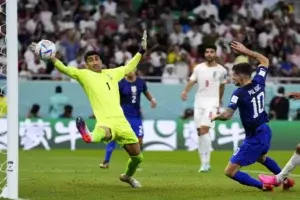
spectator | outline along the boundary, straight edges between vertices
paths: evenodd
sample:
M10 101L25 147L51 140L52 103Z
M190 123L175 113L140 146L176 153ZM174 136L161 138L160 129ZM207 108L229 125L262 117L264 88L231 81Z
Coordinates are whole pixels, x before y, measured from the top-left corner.
M31 72L29 71L26 63L25 62L21 62L20 66L19 79L20 80L30 80L32 76Z
M62 118L66 118L69 119L73 118L72 111L73 113L73 107L70 105L65 105L64 108L64 112L58 117Z
M277 91L277 95L274 97L272 99L270 103L270 109L269 113L273 116L274 116L274 119L279 120L288 120L289 116L289 110L290 106L289 104L289 100L286 96L285 98L285 90L283 87L279 87Z
M173 64L170 64L166 65L166 66L162 76L162 83L167 84L179 84L180 82L178 77L175 72L175 66Z
M69 103L69 101L68 97L63 94L63 91L61 86L57 86L55 89L55 93L54 95L50 97L50 104L49 111L51 118L55 119L59 117L63 112L64 107Z
M200 5L196 8L193 11L193 12L195 15L199 15L202 11L205 11L206 13L206 17L213 15L218 22L219 20L219 15L217 7L211 3L211 0L202 0Z
M4 89L0 88L0 118L2 118L6 117L7 113L7 98L6 100Z
M105 8L105 13L109 14L113 16L116 16L117 4L117 3L112 0L106 0L103 4L103 5Z
M181 118L184 120L192 119L194 115L194 110L190 108L188 108L184 110L184 113Z
M37 104L33 104L26 117L27 118L33 119L37 118L41 118L39 114L40 107L41 106Z

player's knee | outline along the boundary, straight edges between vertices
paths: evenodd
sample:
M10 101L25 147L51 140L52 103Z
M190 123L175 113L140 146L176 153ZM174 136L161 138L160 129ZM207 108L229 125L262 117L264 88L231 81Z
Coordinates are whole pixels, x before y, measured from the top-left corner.
M143 154L141 152L137 157L136 155L137 162L140 163L142 162L144 158L143 159Z
M201 127L200 130L200 135L203 135L209 133L209 127L208 127L204 126L206 127Z
M227 168L224 170L224 173L227 177L232 178L233 176L233 175L232 171Z
M296 148L296 153L300 155L300 143L299 143Z

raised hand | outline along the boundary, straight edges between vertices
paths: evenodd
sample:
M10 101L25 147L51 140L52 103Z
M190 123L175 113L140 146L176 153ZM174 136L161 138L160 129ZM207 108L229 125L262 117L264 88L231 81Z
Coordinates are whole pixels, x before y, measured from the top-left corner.
M245 53L243 54L247 53L248 49L241 43L236 41L232 41L234 42L231 42L231 48L232 48L236 51L241 53Z
M30 50L36 53L35 50L36 52L36 47L37 43L33 42L32 42L29 47Z
M144 51L148 50L147 49L147 32L148 31L144 30L142 40L141 45Z

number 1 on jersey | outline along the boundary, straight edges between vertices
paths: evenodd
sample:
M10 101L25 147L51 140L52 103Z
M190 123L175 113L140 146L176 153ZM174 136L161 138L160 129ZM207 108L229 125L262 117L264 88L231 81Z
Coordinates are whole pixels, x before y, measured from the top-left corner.
M264 110L264 92L260 92L256 97L253 97L251 101L253 105L253 109L254 113L253 118L257 118L259 114L261 114Z
M111 90L110 86L108 82L106 82L108 89Z

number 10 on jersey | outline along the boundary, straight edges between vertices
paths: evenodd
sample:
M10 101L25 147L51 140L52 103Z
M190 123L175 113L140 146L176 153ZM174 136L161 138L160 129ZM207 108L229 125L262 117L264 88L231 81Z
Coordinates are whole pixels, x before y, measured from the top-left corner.
M257 96L253 97L251 101L253 106L253 112L254 110L253 118L257 118L259 115L260 114L264 111L264 92L260 92Z

